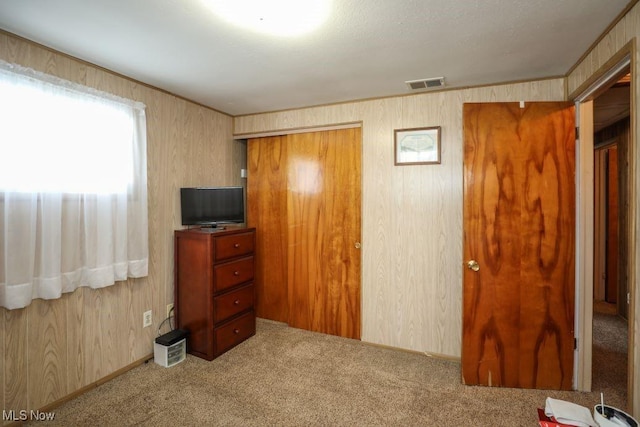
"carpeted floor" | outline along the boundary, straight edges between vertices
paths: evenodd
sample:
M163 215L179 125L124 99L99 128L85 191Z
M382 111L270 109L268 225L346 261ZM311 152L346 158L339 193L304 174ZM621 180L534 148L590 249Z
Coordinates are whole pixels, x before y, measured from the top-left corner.
M164 368L152 363L145 364L55 409L55 420L47 425L81 426L88 425L113 426L136 425L150 426L203 425L231 426L537 426L536 407L543 407L547 396L574 402L592 409L604 391L607 404L621 408L626 408L626 387L615 383L619 378L608 371L594 383L594 393L563 392L462 386L459 362L430 358L424 355L376 347L356 341L290 328L282 324L258 319L257 335L210 363L190 355L185 362L171 368ZM622 353L626 361L626 352L613 337L614 352L594 356L597 364L611 366L612 354Z
M598 393L603 392L606 401L622 401L621 406L611 404L622 409L626 408L627 396L628 328L626 320L614 314L594 313L593 334L593 351L592 390Z

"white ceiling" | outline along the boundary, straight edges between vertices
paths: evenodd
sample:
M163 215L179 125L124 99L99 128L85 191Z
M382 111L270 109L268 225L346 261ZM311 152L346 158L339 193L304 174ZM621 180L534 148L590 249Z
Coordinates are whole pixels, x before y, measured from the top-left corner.
M268 36L237 28L215 16L200 0L0 0L0 28L63 52L232 115L236 115L411 93L404 81L444 76L447 88L544 78L564 75L627 5L630 0L334 0L329 20L315 32L296 38Z

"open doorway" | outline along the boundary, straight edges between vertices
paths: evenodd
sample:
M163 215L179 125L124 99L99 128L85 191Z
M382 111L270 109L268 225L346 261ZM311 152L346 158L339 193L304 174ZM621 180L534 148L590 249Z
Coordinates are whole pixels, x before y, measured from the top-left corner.
M602 387L601 380L615 380L619 405L627 407L630 413L636 413L638 370L634 369L634 360L637 356L634 329L628 325L635 325L634 297L636 290L636 230L634 226L637 200L634 187L637 174L635 158L637 151L635 111L635 76L634 44L629 42L569 97L576 104L576 122L579 126L576 167L577 202L576 213L576 343L574 384L577 391L599 391ZM615 168L627 168L627 175L621 182L626 184L626 202L617 201L618 219L621 211L627 214L628 229L621 231L627 243L622 253L628 256L626 268L618 266L618 278L626 278L627 291L632 296L630 305L626 294L620 299L621 287L616 290L617 295L614 310L608 319L619 319L618 310L626 308L628 320L622 320L623 329L618 335L600 329L599 314L593 310L598 310L598 303L594 303L595 286L602 286L599 279L594 277L596 260L595 249L595 160L596 137L595 124L602 119L594 119L594 103L599 99L601 112L607 108L605 93L619 84L623 85L628 74L630 95L628 105L631 119L628 128L628 142L625 155L617 145ZM613 360L601 352L599 347L606 340L619 347L615 351L622 356L622 360ZM600 141L602 148L612 144L612 138L605 136ZM611 375L609 367L621 368L616 375ZM622 117L617 117L611 124L617 123ZM616 172L615 177L620 181L620 175ZM622 234L618 225L618 237ZM616 186L620 192L619 182Z
M627 402L629 346L629 307L628 303L629 285L629 198L629 152L631 141L631 91L630 66L620 71L623 76L611 81L612 85L593 99L594 191L594 249L593 296L592 389L596 391L606 389L620 390L620 396L610 396Z

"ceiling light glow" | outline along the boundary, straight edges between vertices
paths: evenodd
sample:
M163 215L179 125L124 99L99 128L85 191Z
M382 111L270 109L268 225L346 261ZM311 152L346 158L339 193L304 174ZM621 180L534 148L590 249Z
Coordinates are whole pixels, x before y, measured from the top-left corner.
M206 5L216 14L229 22L250 30L273 35L284 36L293 36L308 33L320 26L329 16L331 0L208 0L203 0Z

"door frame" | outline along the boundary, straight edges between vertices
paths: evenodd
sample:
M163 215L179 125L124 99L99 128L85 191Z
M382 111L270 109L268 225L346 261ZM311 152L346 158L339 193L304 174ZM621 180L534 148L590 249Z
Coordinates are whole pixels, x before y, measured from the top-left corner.
M636 269L636 209L637 199L635 191L638 172L635 163L636 153L635 80L636 76L635 39L625 46L608 61L586 82L567 98L575 103L576 119L579 129L576 146L576 303L575 319L577 344L574 356L574 389L581 391L591 391L592 381L593 307L594 215L593 209L594 169L593 114L593 99L600 95L629 70L631 74L630 121L629 162L629 216L630 220L628 246L630 261L628 275L629 293L632 297L629 304L628 370L627 379L628 407L631 413L636 413L640 408L634 407L634 385L639 383L636 377L639 373L634 370L635 349L634 344L635 331Z

